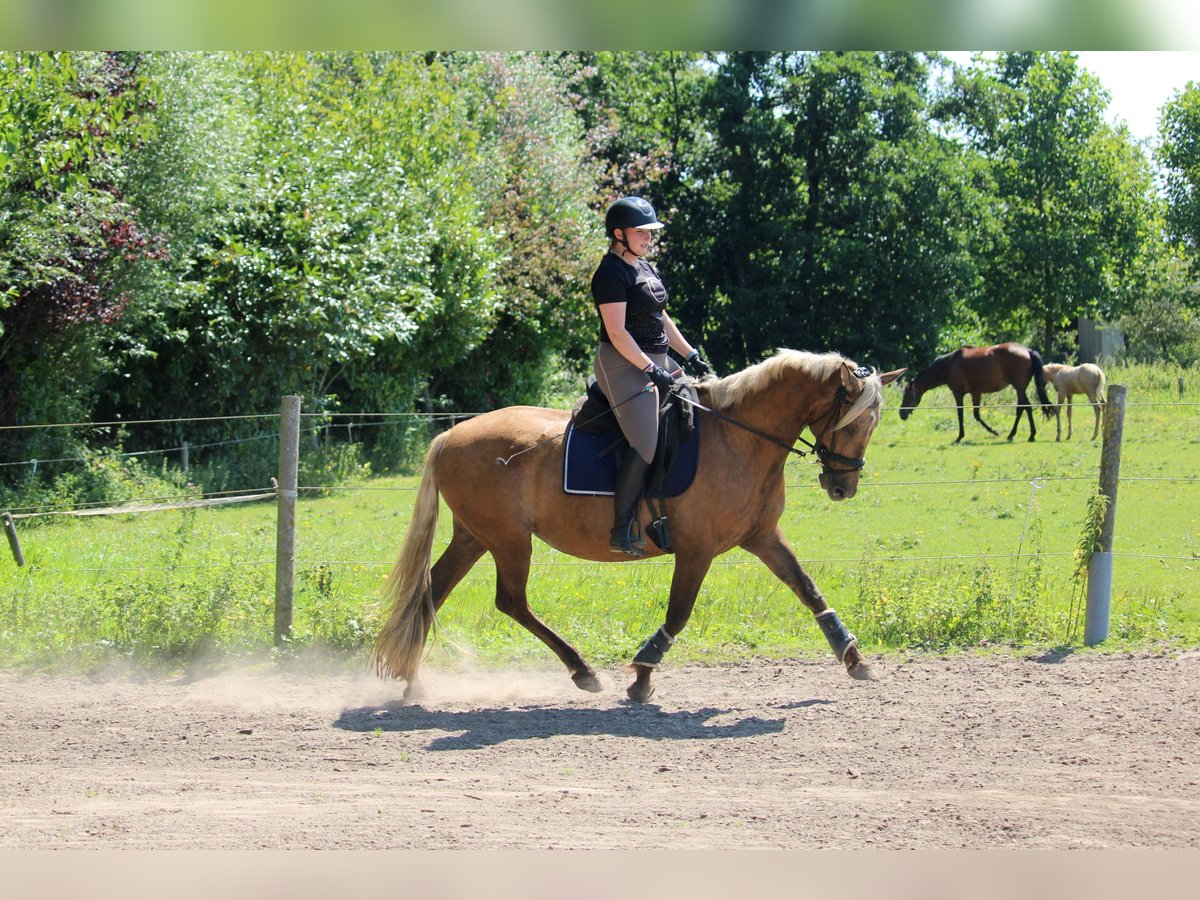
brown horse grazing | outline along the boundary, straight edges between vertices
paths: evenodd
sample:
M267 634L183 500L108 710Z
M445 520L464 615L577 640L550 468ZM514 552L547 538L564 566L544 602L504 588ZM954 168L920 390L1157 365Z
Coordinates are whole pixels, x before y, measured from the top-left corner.
M907 419L926 391L939 386L948 386L953 393L957 407L959 430L955 443L961 442L964 435L963 412L963 397L970 393L975 419L992 435L1000 434L981 419L979 406L982 394L997 392L1011 385L1017 392L1016 417L1007 439L1012 441L1024 411L1028 417L1030 433L1028 440L1034 441L1036 432L1030 404L1026 392L1031 376L1035 382L1037 394L1047 419L1051 414L1041 356L1036 351L1015 343L1004 343L987 347L964 347L939 357L906 386L899 414L901 419Z
M699 433L699 469L689 489L668 502L675 560L665 622L632 659L637 679L626 691L633 702L645 702L653 692L650 674L687 623L702 582L714 558L739 545L760 558L810 609L838 658L854 678L872 677L855 641L791 551L778 525L784 506L784 463L806 426L816 439L811 446L823 468L819 481L833 501L854 497L866 446L880 418L881 389L905 370L878 375L840 356L781 349L774 357L733 375L697 383L704 424ZM566 555L601 562L633 561L609 550L612 498L564 493L562 481L566 411L529 407L511 407L473 417L436 436L429 449L405 541L384 591L393 608L372 649L378 674L407 680L405 698L420 697L418 671L433 618L452 590L485 552L491 552L496 568L496 605L549 646L566 666L578 688L594 692L602 689L595 672L577 651L530 612L526 592L534 535ZM438 560L429 568L441 494L453 515L452 539ZM648 544L645 559L662 555L656 546ZM645 531L649 519L643 510L641 525Z
M1045 377L1056 389L1057 401L1054 407L1054 413L1056 417L1056 440L1061 440L1061 411L1064 399L1066 400L1068 424L1067 440L1070 440L1072 431L1072 395L1077 394L1086 395L1091 403L1094 411L1094 428L1092 438L1093 442L1098 435L1102 410L1106 403L1106 375L1097 365L1089 363L1076 366L1049 363L1044 366Z

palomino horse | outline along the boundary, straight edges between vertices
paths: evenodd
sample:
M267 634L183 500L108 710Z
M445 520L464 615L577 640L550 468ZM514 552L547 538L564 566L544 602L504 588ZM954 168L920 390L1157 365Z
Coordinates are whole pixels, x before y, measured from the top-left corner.
M982 394L997 392L1011 385L1017 393L1016 417L1007 439L1012 440L1024 411L1028 417L1030 433L1028 440L1034 441L1036 432L1030 404L1026 392L1031 376L1035 383L1038 397L1043 406L1043 413L1047 418L1051 415L1041 357L1036 351L1015 343L1003 343L987 347L964 347L939 357L906 386L899 414L901 419L907 419L926 391L939 386L948 386L953 393L958 413L959 433L954 443L960 442L964 437L963 400L965 395L970 394L975 419L991 434L999 436L980 416L980 400Z
M1091 403L1094 411L1094 428L1092 440L1096 439L1099 429L1102 409L1106 403L1106 376L1098 366L1088 363L1076 366L1049 363L1044 366L1045 377L1054 386L1057 396L1054 412L1056 417L1056 440L1061 440L1061 409L1065 398L1066 402L1068 425L1067 440L1070 440L1072 431L1072 396L1076 394L1086 395Z
M688 622L702 581L715 557L739 545L760 558L810 609L838 659L855 679L872 677L853 639L790 549L778 524L785 503L784 464L805 427L814 435L813 452L823 466L819 481L833 501L855 496L867 442L880 419L881 389L905 370L878 375L838 355L782 350L767 360L731 376L696 383L705 421L700 431L700 467L690 488L669 503L675 561L665 621L633 659L636 680L626 691L631 700L644 703L653 692L650 674ZM384 591L393 608L372 649L379 675L405 679L408 700L422 695L417 673L433 618L452 590L486 551L491 553L496 567L496 605L549 646L564 664L578 688L594 692L602 689L595 672L578 652L531 613L526 594L534 535L566 555L599 562L632 561L609 549L612 498L565 493L562 486L564 435L570 414L566 411L529 407L511 407L472 417L437 436L429 448L405 541ZM431 568L432 545L439 511L439 492L454 516L451 542ZM650 543L645 559L662 554Z

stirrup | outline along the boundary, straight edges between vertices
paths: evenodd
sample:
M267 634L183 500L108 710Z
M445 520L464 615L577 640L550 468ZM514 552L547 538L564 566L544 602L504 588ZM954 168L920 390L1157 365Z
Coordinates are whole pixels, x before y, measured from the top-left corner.
M623 553L636 558L643 557L646 541L641 537L640 526L636 521L631 519L626 525L615 525L610 532L610 549L615 552ZM637 534L634 534L636 528Z

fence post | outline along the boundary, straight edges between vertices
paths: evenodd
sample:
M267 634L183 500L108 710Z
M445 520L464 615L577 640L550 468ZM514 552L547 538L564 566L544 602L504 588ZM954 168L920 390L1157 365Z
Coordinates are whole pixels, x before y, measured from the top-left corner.
M189 446L187 441L183 441L181 451L181 469L185 474L189 469Z
M14 521L10 513L6 511L1 516L3 523L14 559L18 567L23 567L25 563Z
M298 474L300 397L288 395L282 398L280 422L279 458L277 486L277 530L274 640L276 647L291 637L293 618L296 510L298 489Z
M1099 549L1093 552L1089 560L1084 639L1085 645L1092 646L1105 640L1109 635L1113 563L1112 555L1126 391L1123 385L1111 384L1108 388L1108 397L1103 420L1103 438L1099 480L1100 490L1107 500L1106 509L1099 540Z

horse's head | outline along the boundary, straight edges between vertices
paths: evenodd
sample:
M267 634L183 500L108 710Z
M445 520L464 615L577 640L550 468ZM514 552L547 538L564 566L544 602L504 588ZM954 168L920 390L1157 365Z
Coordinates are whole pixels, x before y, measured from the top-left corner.
M881 375L848 361L838 371L834 401L822 424L810 429L816 439L814 450L822 467L819 482L832 500L838 501L855 496L861 468L865 465L865 451L871 436L881 417L882 387L895 381L906 369L895 370Z

